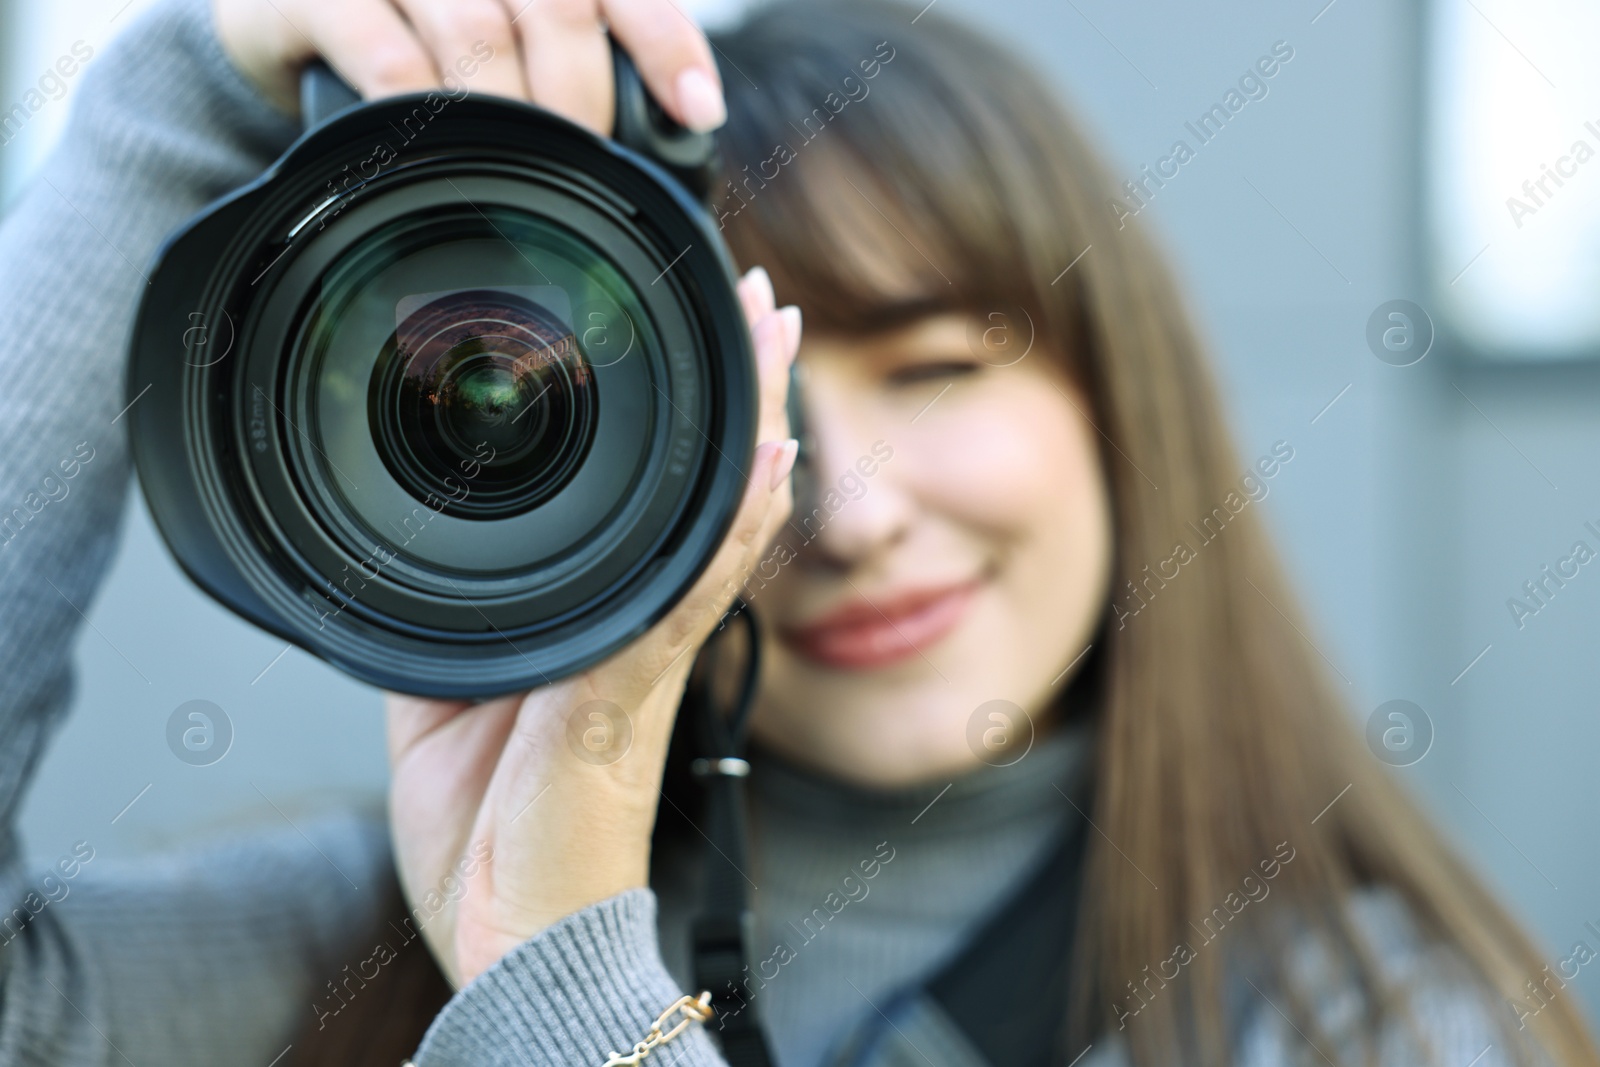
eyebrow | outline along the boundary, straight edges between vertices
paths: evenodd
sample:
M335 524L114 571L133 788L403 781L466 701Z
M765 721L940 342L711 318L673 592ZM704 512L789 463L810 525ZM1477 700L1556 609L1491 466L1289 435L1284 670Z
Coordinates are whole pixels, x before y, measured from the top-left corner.
M875 334L896 332L929 317L960 313L964 310L947 299L928 296L919 296L888 301L875 305L870 313L870 325L865 326L864 332Z

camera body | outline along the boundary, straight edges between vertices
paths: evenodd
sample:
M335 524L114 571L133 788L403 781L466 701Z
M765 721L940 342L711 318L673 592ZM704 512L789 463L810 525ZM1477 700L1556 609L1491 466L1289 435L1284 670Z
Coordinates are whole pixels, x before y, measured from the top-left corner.
M619 64L619 134L662 147L655 160L531 105L500 98L424 93L347 107L308 131L259 178L208 208L163 245L135 326L128 375L132 452L155 523L186 574L234 612L369 683L416 695L476 699L541 685L593 664L640 636L675 604L710 562L740 502L757 433L757 377L731 259L710 217L686 187L708 164L704 150L662 128L664 120L626 65Z

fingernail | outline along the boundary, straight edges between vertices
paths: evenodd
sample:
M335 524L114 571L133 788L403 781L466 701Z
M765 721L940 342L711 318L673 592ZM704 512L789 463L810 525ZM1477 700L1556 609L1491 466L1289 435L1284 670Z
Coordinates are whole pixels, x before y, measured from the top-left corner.
M763 266L756 266L748 274L753 284L757 286L759 293L769 307L775 301L772 283L768 273Z
M801 312L798 306L788 305L781 309L780 314L783 320L786 333L787 342L785 346L786 361L792 362L798 351L798 342L801 335L802 319Z
M770 487L775 493L789 476L796 462L799 444L797 439L791 438L785 442L781 451L774 465Z
M721 126L726 121L726 108L721 91L705 71L697 67L690 67L679 74L676 83L676 91L679 110L685 126L696 132L705 132Z

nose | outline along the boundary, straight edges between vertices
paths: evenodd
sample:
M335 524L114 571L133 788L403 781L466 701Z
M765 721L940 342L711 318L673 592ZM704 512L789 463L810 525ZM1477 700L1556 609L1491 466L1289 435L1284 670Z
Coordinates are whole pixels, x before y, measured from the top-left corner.
M815 567L850 571L875 560L907 538L916 512L915 500L894 461L894 444L888 418L871 403L870 387L827 373L824 368L806 368L800 401L810 453L789 527L804 547L802 557Z

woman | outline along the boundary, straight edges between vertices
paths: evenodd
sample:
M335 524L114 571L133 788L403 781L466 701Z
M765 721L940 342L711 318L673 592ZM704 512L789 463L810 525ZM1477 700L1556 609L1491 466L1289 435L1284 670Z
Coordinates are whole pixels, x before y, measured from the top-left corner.
M178 876L96 885L0 950L11 1047L53 1063L261 1061L600 1065L692 987L686 945L710 858L672 727L687 688L713 695L734 667L704 647L736 590L762 617L765 670L752 721L748 887L755 918L734 1008L657 1046L645 1062L720 1064L714 1036L747 1012L759 1018L779 1065L1173 1062L1595 1063L1572 997L1552 994L1532 946L1362 751L1301 630L1251 503L1294 454L1284 441L1247 465L1228 445L1198 344L1146 239L1103 208L1112 186L1043 86L1007 55L929 11L862 4L769 8L716 42L727 92L718 222L747 274L740 287L763 371L763 435L735 533L697 590L655 632L576 680L476 706L390 698L391 821L405 910L382 934L351 935L377 913L293 841L268 842L185 872L212 891L182 896ZM529 98L603 131L610 111L601 14L675 118L705 129L725 118L712 51L670 4L481 4L218 0L215 32L196 0L169 0L101 64L62 151L0 235L8 337L35 355L53 328L122 336L139 279L119 263L284 146L293 126L260 97L290 103L296 65L319 50L368 95L430 87L480 40L502 58L473 75L472 90ZM58 534L8 544L8 590L24 590L23 558L59 588L27 591L34 642L7 628L13 767L25 767L60 696L69 603L90 591L125 468L113 440L93 507L51 515ZM121 405L22 356L8 360L8 458L41 455ZM796 350L806 376L816 495L790 515L782 381ZM581 759L563 740L572 713L598 698L619 707L632 729L627 751ZM1018 992L960 982L1021 917L1022 948L1001 957L1000 978L1066 946L1069 966ZM192 908L180 976L135 980L132 961L160 959L162 939L128 932L181 903ZM364 827L335 824L308 837L369 885L387 861ZM87 326L59 324L66 270L92 279ZM205 998L163 1027L136 1023L140 1007L170 1018L179 993ZM58 1003L33 977L70 980Z

